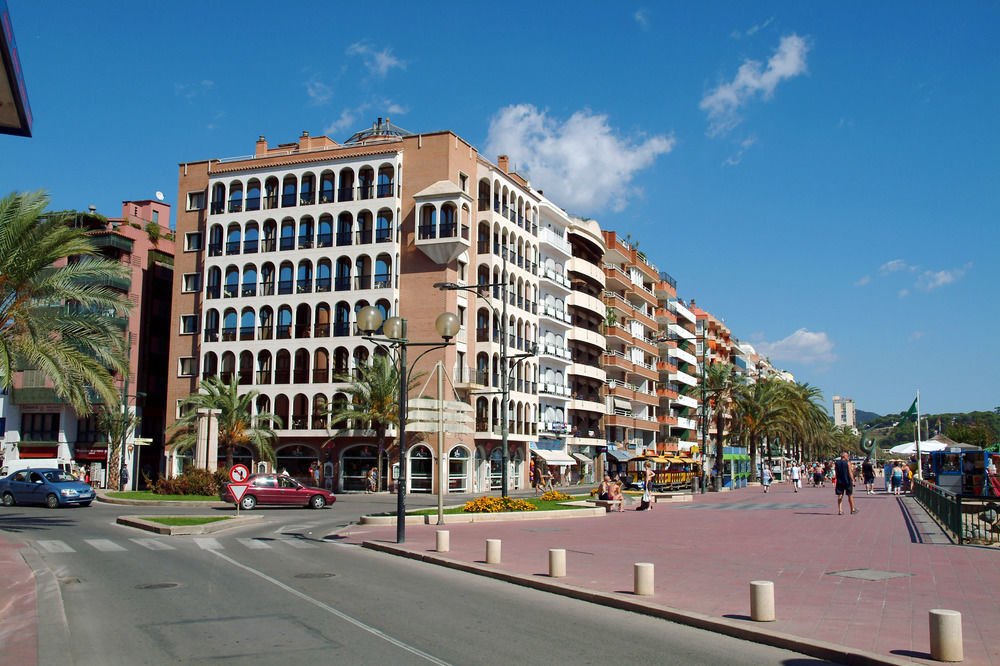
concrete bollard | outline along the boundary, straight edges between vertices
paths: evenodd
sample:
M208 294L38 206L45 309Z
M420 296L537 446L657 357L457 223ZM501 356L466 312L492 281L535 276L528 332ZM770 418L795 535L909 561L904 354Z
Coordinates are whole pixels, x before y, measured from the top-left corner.
M651 563L634 563L634 594L638 595L649 596L654 595L654 565Z
M486 564L499 564L501 561L501 539L486 539Z
M930 609L929 614L930 650L932 659L939 661L952 662L959 662L964 660L961 618L961 612L943 609Z
M774 586L772 581L750 581L751 592L750 599L750 613L752 621L765 622L775 621Z
M566 577L566 549L549 549L549 573L550 577Z
M436 533L436 552L450 552L450 532L447 530L438 530Z

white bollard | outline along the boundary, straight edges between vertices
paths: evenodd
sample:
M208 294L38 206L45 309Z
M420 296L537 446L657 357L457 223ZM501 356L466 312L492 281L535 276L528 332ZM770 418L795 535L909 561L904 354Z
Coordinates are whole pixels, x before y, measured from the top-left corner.
M654 595L654 565L651 563L634 563L634 594L638 595L649 596Z
M959 662L964 660L961 618L961 613L953 610L939 609L930 609L929 614L930 648L932 660L951 662Z
M501 539L486 539L486 564L499 564L501 561Z
M549 573L550 577L566 577L566 549L549 549Z
M450 552L450 532L447 530L438 530L436 533L436 552Z
M750 610L752 621L765 622L775 621L774 586L773 582L769 581L751 581Z

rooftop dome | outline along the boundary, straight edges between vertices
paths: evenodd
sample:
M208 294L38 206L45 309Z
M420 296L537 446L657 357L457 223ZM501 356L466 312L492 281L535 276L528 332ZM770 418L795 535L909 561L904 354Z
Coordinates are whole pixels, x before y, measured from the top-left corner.
M357 132L345 141L345 145L360 144L375 140L380 140L405 137L414 135L415 134L392 124L388 118L382 119L380 116L374 124L370 127Z

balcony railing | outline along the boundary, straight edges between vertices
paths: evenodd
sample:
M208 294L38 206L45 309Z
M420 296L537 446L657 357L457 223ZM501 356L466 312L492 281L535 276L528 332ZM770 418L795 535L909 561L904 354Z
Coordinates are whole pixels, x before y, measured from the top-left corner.
M382 183L378 184L377 189L377 197L381 198L393 196L394 189L394 185L390 182L391 183Z

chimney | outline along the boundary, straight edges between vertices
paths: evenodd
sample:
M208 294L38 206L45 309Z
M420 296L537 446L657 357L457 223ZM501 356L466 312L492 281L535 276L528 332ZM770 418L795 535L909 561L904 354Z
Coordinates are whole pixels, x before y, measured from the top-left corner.
M262 155L267 153L268 148L268 144L266 140L264 135L260 135L256 143L255 155Z
M696 307L695 299L693 297L690 301L690 307L692 308Z
M501 155L497 157L498 163L498 167L505 173L509 173L509 157L506 155Z
M311 146L311 141L309 136L309 132L304 130L301 135L299 141L299 150L309 150Z

